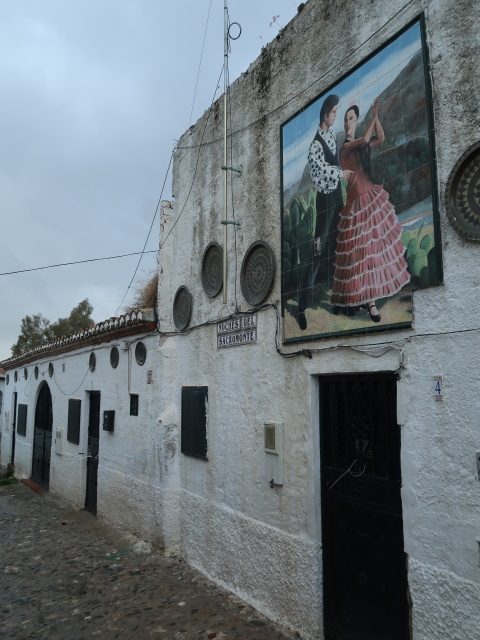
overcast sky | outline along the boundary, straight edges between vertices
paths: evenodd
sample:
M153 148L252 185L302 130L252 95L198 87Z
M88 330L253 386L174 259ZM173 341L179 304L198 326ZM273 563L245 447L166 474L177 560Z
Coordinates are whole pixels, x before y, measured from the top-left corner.
M153 0L0 0L0 190L1 198L0 273L84 259L141 251L150 228L174 142L209 107L223 63L223 0L191 0L172 2ZM40 312L52 321L65 316L84 298L90 299L96 323L115 314L135 269L138 257L120 259L12 275L0 275L0 360L8 358L19 333L22 317ZM233 43L229 61L231 82L240 75L296 13L297 0L229 0L230 21L242 24L242 36ZM193 114L190 118L209 5L211 9ZM144 278L155 266L155 253L143 258L138 275ZM158 217L146 250L158 248ZM169 179L163 198L172 198Z

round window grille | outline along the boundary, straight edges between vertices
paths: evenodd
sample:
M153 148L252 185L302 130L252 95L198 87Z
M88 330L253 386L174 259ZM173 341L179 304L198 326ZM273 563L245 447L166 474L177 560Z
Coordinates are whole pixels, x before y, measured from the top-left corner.
M242 263L240 282L243 295L250 304L256 305L260 303L265 299L269 292L273 282L275 267L275 260L273 252L267 243L262 241L257 241L250 246L246 253Z
M27 381L28 375L28 370L25 366L23 373L25 381L26 379Z
M173 305L173 317L175 326L179 330L183 330L187 325L189 321L192 309L192 298L190 292L185 286L181 286L176 293Z
M89 369L92 373L95 370L96 366L96 356L94 352L93 351L90 355L89 360Z
M38 379L39 373L39 371L38 366L35 366L34 371L34 375L35 379Z
M6 377L6 385L8 385L10 380L9 374L7 374Z
M223 251L219 244L215 242L211 242L206 248L203 256L201 277L202 285L206 294L210 297L215 297L221 290L223 282Z
M112 368L116 368L118 366L119 360L119 353L118 348L114 346L111 350L110 355L110 361Z
M16 370L14 373L14 382L17 382L18 378L18 373Z
M461 156L453 168L447 183L445 195L447 214L452 225L460 235L471 240L480 241L480 141L469 147L465 153Z
M48 368L48 373L50 377L52 377L54 372L54 368L53 363L49 363Z
M146 360L146 355L147 353L146 348L143 342L139 342L136 344L135 351L135 356L136 360L139 365L144 365L144 364Z

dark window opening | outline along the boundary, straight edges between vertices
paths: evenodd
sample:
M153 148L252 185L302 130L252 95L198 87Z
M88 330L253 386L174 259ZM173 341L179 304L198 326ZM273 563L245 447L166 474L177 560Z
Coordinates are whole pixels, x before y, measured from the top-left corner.
M17 435L22 436L26 436L27 422L27 404L20 404L18 405L17 428Z
M79 444L80 440L80 429L81 407L81 399L69 399L68 412L68 419L67 440L75 444Z
M89 360L89 369L92 373L95 370L96 366L96 356L94 352L93 351L90 355Z
M182 387L181 412L181 451L185 454L207 460L207 435L206 431L207 425L208 393L208 387Z
M133 416L138 416L139 402L139 398L138 394L130 394L130 415Z

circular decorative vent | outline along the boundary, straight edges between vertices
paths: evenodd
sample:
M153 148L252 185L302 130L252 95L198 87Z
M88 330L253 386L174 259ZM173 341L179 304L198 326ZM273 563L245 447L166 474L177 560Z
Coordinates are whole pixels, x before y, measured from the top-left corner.
M174 323L177 329L180 330L184 329L187 325L189 321L192 309L192 297L189 291L185 286L181 286L176 293L173 305L173 315Z
M211 242L206 248L203 256L201 278L203 287L206 294L210 297L215 297L221 290L223 282L223 251L219 244L215 242Z
M28 370L25 366L23 373L25 381L26 379L27 381L28 375Z
M267 243L263 241L257 241L250 246L246 253L242 264L240 280L243 295L248 302L254 305L258 304L264 300L268 294L272 285L275 268L275 260L273 252Z
M54 372L54 368L53 363L49 363L48 368L48 373L50 377L52 377Z
M111 350L110 355L110 361L112 368L116 368L118 366L119 360L119 353L118 348L114 346Z
M146 348L143 342L139 342L136 344L135 351L135 357L138 364L142 366L145 363L146 359L146 355L147 353Z
M35 380L36 379L38 379L39 371L38 366L35 366L34 371Z
M95 370L96 366L96 356L94 352L93 351L90 355L89 360L89 369L92 373Z
M447 183L445 196L447 213L450 221L453 226L460 235L471 240L480 241L480 141L471 146L459 159L453 168Z
M16 370L14 373L14 382L17 382L18 380L18 373Z

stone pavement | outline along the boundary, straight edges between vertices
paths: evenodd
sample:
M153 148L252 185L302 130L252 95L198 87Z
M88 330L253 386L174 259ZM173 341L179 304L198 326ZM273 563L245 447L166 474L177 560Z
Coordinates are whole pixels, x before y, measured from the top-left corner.
M0 486L0 637L14 639L77 640L94 637L105 639L202 640L208 638L254 640L294 640L299 636L272 623L248 605L204 577L178 558L166 558L142 542L83 511L75 510L70 503L51 493L39 495L23 484Z

